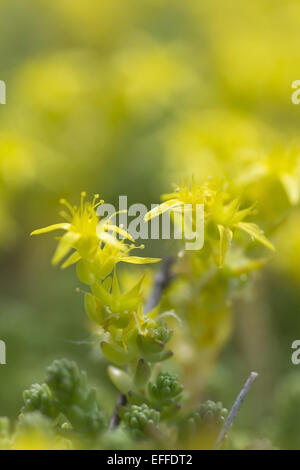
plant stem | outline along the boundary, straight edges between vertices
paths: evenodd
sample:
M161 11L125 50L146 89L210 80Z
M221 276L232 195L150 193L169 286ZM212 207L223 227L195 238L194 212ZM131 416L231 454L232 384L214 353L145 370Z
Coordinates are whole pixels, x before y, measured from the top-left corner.
M227 432L234 419L242 404L252 384L258 376L258 372L251 372L248 378L239 394L236 399L231 409L223 426L220 431L215 443L214 450L219 450L225 438Z
M170 256L163 261L161 270L157 273L151 293L145 307L145 313L149 312L158 305L160 301L165 290L169 285L174 278L174 274L171 272L171 268L175 260L175 256Z
M147 313L151 311L160 301L164 291L167 288L174 277L174 274L171 273L171 268L175 260L175 256L170 256L164 260L162 266L161 270L157 273L151 293L145 307L145 312ZM111 417L110 422L109 429L112 430L119 426L120 420L118 413L120 407L126 405L127 401L126 395L122 393L119 393L113 413Z
M120 407L126 405L127 401L126 397L123 393L119 393L114 410L110 420L109 427L110 430L117 428L120 422L120 418L118 413Z

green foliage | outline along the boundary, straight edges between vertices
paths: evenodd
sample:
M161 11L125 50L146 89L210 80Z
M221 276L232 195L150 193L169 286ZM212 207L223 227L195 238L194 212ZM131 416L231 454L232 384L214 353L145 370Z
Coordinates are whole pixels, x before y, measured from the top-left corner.
M25 405L21 411L23 415L34 411L38 411L45 416L56 420L61 413L70 423L72 432L79 433L88 436L96 436L106 428L107 421L105 412L100 409L96 395L96 390L88 387L86 373L79 370L78 366L73 362L63 359L61 360L55 360L52 365L48 368L45 383L41 385L35 384L28 390L24 391L24 401Z
M100 410L95 389L90 389L87 383L86 373L79 370L78 366L73 362L65 360L54 361L52 365L47 369L47 373L45 381L51 391L58 410L65 415L72 425L74 430L89 435L97 434L103 430L106 424L106 419L105 412Z

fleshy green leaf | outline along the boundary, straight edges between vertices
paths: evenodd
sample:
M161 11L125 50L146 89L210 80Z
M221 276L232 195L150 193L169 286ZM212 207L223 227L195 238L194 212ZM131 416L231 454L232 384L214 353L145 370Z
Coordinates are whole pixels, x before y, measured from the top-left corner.
M118 390L122 393L127 394L130 389L131 389L133 385L132 380L129 374L122 370L113 366L109 366L108 369L108 374L112 382Z
M129 361L129 355L127 351L120 347L106 342L102 342L101 344L101 348L104 355L112 362L118 365L124 365L128 363Z
M151 374L151 369L147 362L143 359L140 359L137 364L137 365L134 377L134 382L137 387L140 388L144 387L149 379Z

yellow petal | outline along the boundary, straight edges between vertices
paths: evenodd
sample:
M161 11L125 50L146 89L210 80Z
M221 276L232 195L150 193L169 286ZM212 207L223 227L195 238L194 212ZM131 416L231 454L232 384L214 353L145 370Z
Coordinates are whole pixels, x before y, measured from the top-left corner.
M144 221L147 222L153 218L154 218L168 211L177 206L181 206L183 204L177 199L171 199L171 200L164 202L153 209L146 213L144 217Z
M134 242L134 240L132 236L125 230L115 225L105 224L104 223L103 228L108 231L113 231L121 235L125 238L127 238L131 241ZM101 234L100 237L101 239Z
M263 232L259 227L259 226L253 223L240 222L234 226L244 231L249 234L252 238L256 240L268 248L273 251L275 251L275 247L268 240L265 236Z
M37 235L46 233L61 229L66 230L68 230L69 229L71 224L70 223L66 223L62 222L64 223L59 223L55 224L39 229L33 231L30 235Z
M62 265L62 269L64 269L79 261L81 258L81 257L77 251L73 252Z
M295 176L288 174L282 174L280 177L281 182L286 192L290 202L292 205L296 205L299 201L300 197L300 189L299 178Z
M159 258L142 257L134 256L129 256L127 257L123 257L118 260L124 262L125 262L133 264L141 264L156 263L162 260Z
M121 250L119 251L126 251L127 248L125 244L124 244L114 236L108 233L103 231L102 233L98 233L98 238L102 241L109 245L117 247Z
M57 248L52 259L52 263L53 265L57 265L69 252L73 247L74 249L74 244L80 237L80 235L76 233L72 232L67 232L60 240L58 244Z

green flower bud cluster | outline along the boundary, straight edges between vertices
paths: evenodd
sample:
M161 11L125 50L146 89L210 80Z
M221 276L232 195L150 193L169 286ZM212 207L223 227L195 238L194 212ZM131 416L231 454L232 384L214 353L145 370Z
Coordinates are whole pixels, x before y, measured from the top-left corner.
M205 403L201 404L199 408L195 410L189 415L187 420L188 424L188 427L192 429L196 427L201 426L221 427L228 413L228 409L224 408L221 402L214 402L208 399Z
M168 372L161 372L158 376L155 384L150 382L148 386L148 390L149 396L152 401L160 406L169 406L175 404L180 400L183 387L179 382L177 374L173 374Z
M193 411L181 417L178 423L179 427L178 441L183 448L192 449L196 448L199 449L212 449L219 433L224 423L227 413L227 409L224 408L221 402L215 402L208 400Z
M31 412L36 411L40 411L42 414L51 418L55 418L58 414L58 410L55 404L53 397L49 388L47 384L43 383L44 384L33 384L29 389L24 391L23 394L24 405L21 410L22 414Z
M54 361L52 365L48 368L45 383L41 384L35 384L29 389L24 392L24 405L21 411L23 415L34 411L38 411L44 416L55 419L62 413L70 423L73 431L90 435L95 435L102 431L106 425L106 414L99 408L95 390L89 388L85 372L79 370L78 366L73 362L64 359Z
M158 425L160 420L160 413L156 410L149 408L145 403L141 405L132 405L126 409L123 415L123 419L126 427L133 436L134 438L139 439L145 438L150 436L152 430L154 431Z
M103 430L106 424L106 420L105 413L100 409L98 404L95 390L88 387L86 373L79 370L78 366L73 362L64 359L59 361L54 361L52 365L47 369L46 383L52 392L56 405L60 412L65 415L72 425L75 431L91 434L96 434Z

